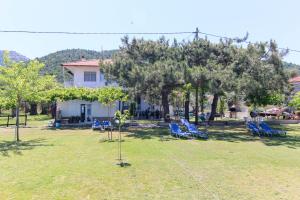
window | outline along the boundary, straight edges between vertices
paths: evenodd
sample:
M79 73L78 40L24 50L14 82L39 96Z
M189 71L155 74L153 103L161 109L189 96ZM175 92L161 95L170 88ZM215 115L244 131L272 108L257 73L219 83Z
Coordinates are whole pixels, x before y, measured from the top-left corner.
M92 108L91 104L87 104L87 114L89 117L92 113Z
M84 72L84 82L96 82L96 72Z

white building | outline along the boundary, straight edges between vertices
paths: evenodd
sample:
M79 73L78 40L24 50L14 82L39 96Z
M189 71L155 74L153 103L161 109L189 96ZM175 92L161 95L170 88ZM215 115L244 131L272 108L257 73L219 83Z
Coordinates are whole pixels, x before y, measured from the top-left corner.
M64 75L64 87L78 87L97 88L107 86L117 86L117 84L112 84L108 85L107 81L105 80L104 75L100 70L99 64L100 60L87 60L83 59L79 61L66 63L62 64L63 71ZM57 105L57 109L60 114L62 118L69 118L73 117L80 118L80 122L85 123L91 122L95 118L104 119L108 119L109 117L113 117L116 111L122 109L122 102L116 102L109 110L109 107L99 103L98 101L92 102L80 100L70 100L72 101L58 102ZM150 106L145 101L141 101L139 106L141 110L145 110ZM104 60L104 62L111 62L111 60ZM65 76L67 74L70 76Z

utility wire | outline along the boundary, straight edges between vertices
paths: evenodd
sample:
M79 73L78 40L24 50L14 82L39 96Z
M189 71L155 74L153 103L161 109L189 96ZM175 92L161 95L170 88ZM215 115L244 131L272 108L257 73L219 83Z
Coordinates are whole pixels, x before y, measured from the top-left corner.
M60 31L36 31L18 30L0 30L1 33L19 33L38 34L57 34L76 35L178 35L194 33L195 32L78 32Z
M54 34L75 35L174 35L195 34L201 34L207 36L209 36L222 39L228 39L233 40L235 41L240 39L234 38L232 38L225 36L199 31L189 31L169 32L79 32L59 31L39 31L19 30L0 30L0 33L16 33L37 34ZM292 52L300 53L300 50L278 47L278 49L287 51ZM252 42L248 41L241 41L244 43L248 44L252 44ZM190 37L189 35L188 38Z
M210 36L222 39L225 39L230 40L228 39L235 40L235 41L238 40L240 39L232 38L228 37L214 34L202 32L200 30L198 33L206 36ZM290 52L295 52L300 53L300 50L286 48L278 47L278 49L283 50L288 50ZM252 42L248 41L242 41L242 43L253 44ZM195 31L194 33L196 33Z

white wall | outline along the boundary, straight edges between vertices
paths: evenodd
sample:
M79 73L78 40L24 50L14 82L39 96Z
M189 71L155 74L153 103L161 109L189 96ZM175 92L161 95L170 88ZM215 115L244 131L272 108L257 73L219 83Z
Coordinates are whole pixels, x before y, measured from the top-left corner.
M105 85L104 74L102 73L100 73L100 68L98 67L93 67L75 66L67 66L69 67L64 67L71 71L74 75L73 79L74 81L73 86L78 87L90 87L88 88L104 87ZM84 72L96 72L96 82L84 82Z
M97 88L106 87L106 81L104 78L104 74L100 72L100 67L90 66L91 67L85 66L64 66L65 68L73 73L73 82L65 81L65 87L78 87ZM73 101L61 102L58 103L58 109L60 109L63 117L80 116L80 104L92 104L92 117L108 117L108 108L104 106L97 102L93 102L93 103L85 101L75 100L71 100ZM84 82L84 72L96 72L96 82ZM141 111L146 110L150 106L143 98L141 101ZM111 116L113 116L119 105L117 101L111 110ZM119 85L115 82L108 84L108 86L113 86L117 87ZM159 111L159 106L155 106L154 110L158 109Z
M110 112L110 116L108 114L109 107L107 106L105 106L96 101L95 102L91 102L79 100L69 100L71 101L62 102L58 102L57 105L57 110L61 110L62 117L80 116L80 105L83 104L91 104L92 114L91 112L92 116L91 117L113 117L115 112L118 110L119 103L117 101L116 103L112 105ZM87 111L86 113L86 118L87 116Z
M113 86L117 87L119 85L115 82L109 83L110 84L106 85L106 81L103 73L100 72L100 68L98 67L90 66L92 67L78 66L65 66L66 69L70 70L73 74L73 80L71 84L70 81L65 81L64 85L66 86L64 87L81 87L94 88L108 86ZM85 82L84 79L84 72L96 72L96 82Z

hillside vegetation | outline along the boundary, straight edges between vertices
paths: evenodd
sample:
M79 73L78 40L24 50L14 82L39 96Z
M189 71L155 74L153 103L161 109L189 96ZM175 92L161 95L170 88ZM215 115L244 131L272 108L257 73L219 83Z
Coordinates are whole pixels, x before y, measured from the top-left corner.
M292 76L299 75L300 75L300 65L299 65L292 63L284 62L283 61L284 67Z
M118 50L109 50L101 52L96 51L92 50L78 49L68 49L66 50L58 51L54 53L49 54L45 56L38 58L38 60L44 63L45 67L42 72L44 74L51 74L56 76L58 81L61 82L63 81L62 71L61 64L67 62L75 61L79 60L84 57L86 59L99 59L103 58L105 59L113 57L111 56Z

